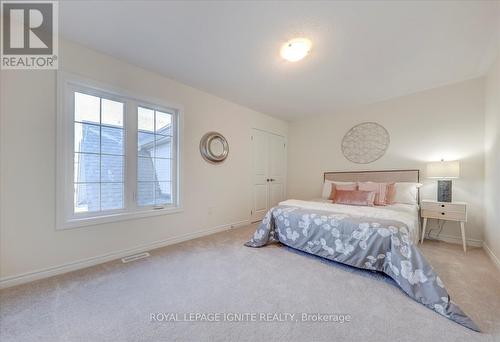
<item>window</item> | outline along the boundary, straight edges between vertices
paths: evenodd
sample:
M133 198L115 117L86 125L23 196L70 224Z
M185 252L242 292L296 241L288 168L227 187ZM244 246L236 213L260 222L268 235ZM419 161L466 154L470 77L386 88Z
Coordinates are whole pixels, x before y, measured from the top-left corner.
M136 99L120 92L104 90L103 86L96 86L91 82L68 77L66 74L59 79L60 108L58 112L58 198L58 228L68 228L144 216L164 214L179 211L178 142L178 130L179 110L171 107Z
M137 204L141 206L148 205L159 205L172 203L172 148L172 115L168 113L142 107L138 107L138 151Z
M75 91L74 96L74 213L103 211L124 208L124 136L123 118L124 114L124 103L82 93Z

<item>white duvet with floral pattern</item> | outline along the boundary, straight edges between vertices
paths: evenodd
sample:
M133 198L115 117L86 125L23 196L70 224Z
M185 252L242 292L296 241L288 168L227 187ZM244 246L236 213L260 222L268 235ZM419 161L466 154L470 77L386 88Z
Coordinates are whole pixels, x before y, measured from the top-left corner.
M251 240L244 245L251 247L261 247L267 244L278 241L290 247L315 255L360 268L382 272L394 279L404 292L418 302L446 317L472 330L479 331L477 326L457 305L452 302L442 282L414 243L414 239L408 226L408 217L386 217L382 210L366 210L376 208L337 206L325 203L317 203L293 200L289 200L269 210Z

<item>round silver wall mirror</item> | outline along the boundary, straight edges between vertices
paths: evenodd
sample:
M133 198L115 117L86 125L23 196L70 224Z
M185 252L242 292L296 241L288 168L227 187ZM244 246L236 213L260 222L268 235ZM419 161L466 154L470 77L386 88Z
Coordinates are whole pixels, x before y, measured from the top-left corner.
M229 147L227 141L224 136L219 133L215 132L207 132L202 138L200 142L200 151L202 156L207 162L214 163L218 163L223 162L227 158L229 151Z

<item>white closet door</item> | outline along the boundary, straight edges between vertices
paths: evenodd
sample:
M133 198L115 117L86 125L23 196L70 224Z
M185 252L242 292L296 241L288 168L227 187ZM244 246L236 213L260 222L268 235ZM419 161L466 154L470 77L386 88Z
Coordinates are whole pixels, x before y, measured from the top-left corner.
M284 200L285 194L285 142L284 137L272 134L268 134L268 154L269 176L269 208L275 206L280 202Z
M253 174L253 205L251 221L261 220L269 208L269 199L268 172L268 138L265 132L258 130L253 130L252 135Z
M251 219L253 222L261 220L268 210L284 199L285 193L285 141L284 137L263 131L254 129L252 133L253 183L252 200L253 204Z

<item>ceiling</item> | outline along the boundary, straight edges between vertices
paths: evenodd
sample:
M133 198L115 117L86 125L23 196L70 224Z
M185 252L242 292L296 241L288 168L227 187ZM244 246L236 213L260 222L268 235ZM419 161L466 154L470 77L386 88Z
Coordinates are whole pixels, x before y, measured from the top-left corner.
M247 107L288 120L293 120L313 115L334 115L339 109L375 102L483 75L496 56L500 34L499 2L489 1L398 2L394 1L276 2L249 1L245 2L89 1L60 1L60 32L63 37ZM281 43L298 36L308 37L313 43L311 54L303 60L296 63L287 62L278 57Z

